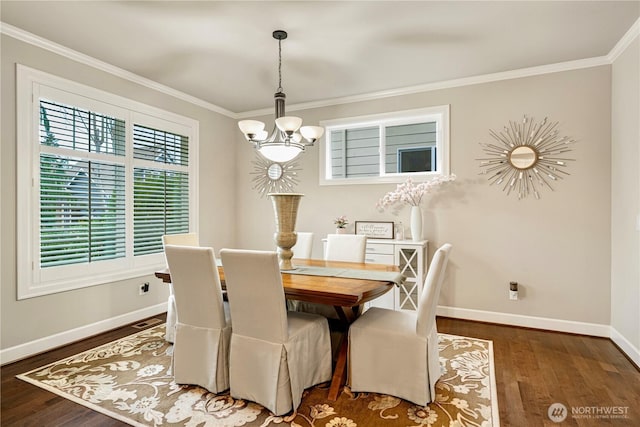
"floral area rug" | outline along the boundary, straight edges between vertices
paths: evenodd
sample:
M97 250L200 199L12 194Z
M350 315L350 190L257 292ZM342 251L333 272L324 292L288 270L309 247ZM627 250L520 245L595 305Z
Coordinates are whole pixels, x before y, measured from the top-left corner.
M172 345L164 341L164 325L159 325L127 337L17 376L23 380L87 407L134 426L234 427L239 426L342 427L499 426L492 343L484 340L443 334L439 336L440 356L443 374L436 387L436 400L424 408L391 396L372 393L353 393L346 386L336 402L327 400L328 383L305 390L301 405L296 412L283 417L274 415L258 404L230 397L228 392L216 395L196 386L183 386L175 384L170 372Z

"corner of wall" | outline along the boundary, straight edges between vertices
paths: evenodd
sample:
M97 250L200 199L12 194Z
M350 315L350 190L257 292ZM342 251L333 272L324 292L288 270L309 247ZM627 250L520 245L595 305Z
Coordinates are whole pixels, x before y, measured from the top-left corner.
M630 342L612 326L610 328L610 337L613 342L636 366L640 371L640 350L636 347Z

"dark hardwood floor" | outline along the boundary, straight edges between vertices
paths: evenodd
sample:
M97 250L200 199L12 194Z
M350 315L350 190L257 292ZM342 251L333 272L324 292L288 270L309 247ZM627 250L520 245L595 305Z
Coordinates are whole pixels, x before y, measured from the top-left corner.
M497 388L501 425L508 426L640 426L640 372L609 339L514 327L445 318L438 318L438 332L488 339L493 341ZM586 411L605 411L610 407L626 407L628 419L586 418ZM564 422L556 424L550 420L547 413L550 405L557 402L564 404L570 413ZM572 418L572 408L582 413L582 418Z
M607 339L443 318L438 318L439 332L493 340L501 426L640 426L640 371ZM139 331L129 325L58 349L1 367L1 426L121 426L125 424L98 413L15 378L15 375ZM627 408L626 419L574 418L571 413L572 408L582 412L604 410L610 407ZM567 419L558 425L548 418L547 412L550 405L557 402L566 405L569 412Z

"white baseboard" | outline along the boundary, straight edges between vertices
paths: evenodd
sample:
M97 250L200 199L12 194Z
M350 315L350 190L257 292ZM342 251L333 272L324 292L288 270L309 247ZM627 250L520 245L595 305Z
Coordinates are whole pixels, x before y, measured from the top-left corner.
M436 313L441 316L501 324L557 331L589 335L610 338L636 365L640 367L640 350L633 345L613 327L606 325L530 316L444 306L439 306ZM0 351L0 366L18 360L116 328L123 326L148 317L166 312L166 302L67 331L9 348Z
M166 303L159 304L107 319L46 337L12 347L6 349L0 350L0 365L2 365L68 344L116 328L132 323L151 316L157 315L166 311L167 307Z
M557 319L487 311L444 306L438 306L437 314L441 316L470 320L524 327L557 331L588 335L609 338L611 334L611 329L610 325L572 321Z
M636 366L640 368L640 349L637 348L630 342L612 326L610 327L611 333L610 338L635 364Z

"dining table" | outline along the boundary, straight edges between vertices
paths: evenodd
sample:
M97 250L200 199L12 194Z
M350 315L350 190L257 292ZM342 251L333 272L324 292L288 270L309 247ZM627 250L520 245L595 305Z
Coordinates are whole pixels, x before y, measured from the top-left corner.
M328 395L329 400L336 401L347 378L348 340L348 327L362 313L364 304L377 298L389 291L403 279L397 266L382 264L343 262L312 259L293 259L294 270L282 270L282 281L285 297L291 300L305 301L333 306L344 327L344 332L339 342L336 360ZM166 268L155 272L155 276L167 283L171 283L170 271ZM222 287L225 290L223 265L217 265Z

